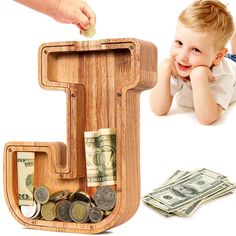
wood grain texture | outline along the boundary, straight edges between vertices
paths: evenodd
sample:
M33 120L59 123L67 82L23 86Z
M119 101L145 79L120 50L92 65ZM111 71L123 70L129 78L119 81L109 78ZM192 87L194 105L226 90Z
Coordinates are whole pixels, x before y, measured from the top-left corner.
M4 188L6 200L9 208L16 220L27 227L45 230L69 232L90 233L99 233L123 223L133 216L137 209L140 201L140 165L139 161L140 153L139 115L140 117L139 102L140 92L151 88L155 85L157 77L157 48L151 43L131 38L111 39L94 41L47 43L42 45L39 49L39 84L44 89L65 91L67 104L67 143L54 142L10 142L5 145L4 158ZM33 220L23 217L18 206L18 197L16 155L17 151L30 151L35 152L35 186L44 184L53 192L64 189L73 191L79 188L93 196L96 188L87 187L84 142L84 131L97 130L101 128L116 128L117 185L114 187L117 193L117 203L111 215L98 223L88 223L84 224L68 222Z

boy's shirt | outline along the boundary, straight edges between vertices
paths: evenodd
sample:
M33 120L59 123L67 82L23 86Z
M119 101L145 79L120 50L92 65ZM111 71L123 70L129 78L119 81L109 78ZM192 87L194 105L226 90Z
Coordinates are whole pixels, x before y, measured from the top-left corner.
M209 82L209 87L212 93L215 98L217 104L219 104L225 111L230 104L236 100L236 63L230 59L224 58L219 65L212 68L212 73L216 81ZM193 100L192 89L190 81L183 81L182 79L178 79L172 76L171 79L171 95L174 96L176 95L176 101L179 105L183 106L194 109Z

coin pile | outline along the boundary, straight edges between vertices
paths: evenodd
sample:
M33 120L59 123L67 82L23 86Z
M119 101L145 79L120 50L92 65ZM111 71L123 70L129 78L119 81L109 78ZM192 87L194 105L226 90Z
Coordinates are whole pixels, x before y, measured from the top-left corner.
M78 190L72 193L67 190L59 191L51 194L46 186L38 186L34 192L34 204L31 206L20 206L22 214L26 217L30 219L41 219L49 221L56 220L67 222L73 221L80 223L94 223L99 222L111 213L116 203L116 194L114 190L108 186L103 186L99 187L95 193L93 198L91 197L85 192Z
M231 194L236 187L236 185L230 182L229 181L226 176L210 170L204 168L191 172L178 170L160 187L155 189L151 192L147 194L143 197L143 202L160 214L167 217L175 215L180 216L188 216L190 215L203 204L219 198L226 195Z

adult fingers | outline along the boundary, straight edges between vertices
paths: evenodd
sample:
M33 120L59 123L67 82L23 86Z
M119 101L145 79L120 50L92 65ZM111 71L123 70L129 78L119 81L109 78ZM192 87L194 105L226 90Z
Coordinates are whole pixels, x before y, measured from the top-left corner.
M93 25L97 24L96 23L96 16L94 12L89 6L85 5L82 9L82 13L89 19L89 23Z

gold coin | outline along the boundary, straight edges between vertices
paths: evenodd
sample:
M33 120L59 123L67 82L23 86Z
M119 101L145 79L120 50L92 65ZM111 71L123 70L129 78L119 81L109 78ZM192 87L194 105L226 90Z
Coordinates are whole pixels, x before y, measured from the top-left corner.
M75 191L70 194L69 199L71 202L74 201L75 201L75 193L79 192L80 190L79 189Z
M41 214L44 220L51 221L55 219L56 218L55 209L56 204L53 202L47 202L46 204L42 205L41 212Z
M71 205L69 211L69 213L71 218L74 222L78 222L83 223L88 221L88 216L90 207L86 202L78 201L74 201Z
M88 29L84 30L86 29L81 30L81 34L86 37L89 38L93 37L95 35L96 31L95 25L90 25Z
M91 208L96 207L95 203L91 202L89 203Z
M50 195L50 201L56 201L60 200L61 196L63 195L63 191L59 191L57 192L56 192Z
M91 202L91 197L85 192L81 191L77 191L74 195L74 201L78 201L87 202L87 203Z
M107 216L111 214L113 212L110 210L106 210L104 211L103 212L104 216Z
M70 191L66 190L62 191L59 191L52 194L51 193L50 200L50 201L54 201L56 202L58 201L67 199L71 193Z

